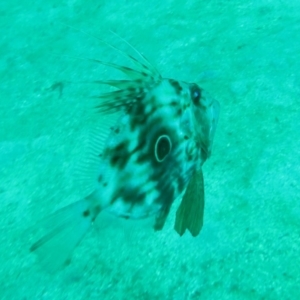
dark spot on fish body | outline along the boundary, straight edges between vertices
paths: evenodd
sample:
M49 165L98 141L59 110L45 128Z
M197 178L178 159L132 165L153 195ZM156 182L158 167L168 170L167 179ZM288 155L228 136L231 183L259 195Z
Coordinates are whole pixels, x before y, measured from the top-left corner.
M90 215L90 211L89 210L85 210L82 215L85 217L88 217Z
M136 88L134 87L128 87L127 90L128 90L130 94L132 94L136 93Z
M157 161L159 162L163 162L170 152L172 148L172 143L170 139L167 135L162 135L161 137L160 135L156 142L155 147L155 156Z
M145 112L145 106L142 102L138 102L130 108L128 112L130 116L130 127L133 132L138 126L139 126L145 123L147 118L147 116Z
M171 79L169 79L169 82L170 84L174 89L177 95L180 95L182 90L182 88L178 81Z
M156 132L150 141L150 149L149 156L152 167L153 172L151 178L151 180L156 182L156 188L160 195L156 201L165 205L170 205L174 199L174 188L172 180L175 178L173 178L174 168L178 168L178 163L177 159L175 155L178 147L178 143L176 137L170 128L162 128L157 132Z
M133 187L128 186L121 191L121 195L124 201L128 203L143 203L146 197L146 193L140 190L139 188Z
M160 195L157 200L165 205L171 205L174 200L174 194L175 192L174 187L172 183L174 183L169 179L173 178L170 176L162 176L157 182L156 188L160 193Z
M156 108L155 104L156 100L155 96L150 97L146 98L146 93L142 92L144 93L141 93L136 102L128 109L128 113L130 116L130 127L132 131L138 128L138 130L140 126L144 126L147 122L147 121L156 110ZM146 110L147 108L147 112L146 114Z
M143 188L141 187L123 186L123 187L116 190L112 198L111 203L112 204L118 201L119 202L123 202L126 207L128 207L127 212L132 210L133 209L135 205L143 205L147 196L147 194L141 190Z
M173 148L177 146L176 143L176 138L169 128L166 128L162 127L156 132L152 136L149 136L149 150L148 148L149 158L150 158L154 168L156 168L161 167L158 165L172 163L172 162L174 158L174 153Z
M110 162L113 167L117 167L121 169L123 169L127 163L130 157L130 153L128 149L129 143L128 141L123 141L109 151L110 161Z
M145 152L142 152L141 154L140 152L137 158L137 162L140 164L142 164L149 161L149 154Z
M115 154L111 156L111 165L119 168L122 169L124 168L127 162L127 159L124 158L124 156Z
M179 138L176 131L167 120L164 119L164 115L153 117L155 111L155 107L153 104L153 111L149 112L145 122L138 127L139 132L138 141L138 145L135 150L137 154L137 163L140 164L150 163L149 180L155 182L155 188L159 195L154 201L163 206L168 210L174 200L175 194L175 188L178 185L173 181L177 181L177 177L182 169L178 160ZM145 107L142 103L139 112L144 114ZM153 98L149 101L155 103L155 99ZM135 113L138 114L137 106ZM177 104L174 100L174 105Z
M178 142L176 137L172 129L165 126L159 125L165 123L165 121L159 117L154 118L148 118L148 124L141 127L138 140L138 149L137 151L138 155L137 162L140 163L150 162L152 170L164 170L164 172L167 172L167 168L171 165L174 159L174 154L173 149L177 147Z

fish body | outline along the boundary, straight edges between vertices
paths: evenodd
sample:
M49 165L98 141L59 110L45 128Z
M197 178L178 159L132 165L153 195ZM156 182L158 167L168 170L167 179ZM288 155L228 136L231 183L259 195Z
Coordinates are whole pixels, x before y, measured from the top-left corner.
M122 218L139 219L155 216L154 230L162 229L173 202L178 198L183 198L176 215L175 230L181 235L188 230L195 236L199 233L203 223L204 193L202 166L211 153L212 143L219 115L219 103L208 96L197 84L162 78L158 71L140 54L136 51L140 59L128 55L135 65L135 69L97 60L96 62L118 69L130 78L126 80L96 81L100 84L109 85L117 89L111 92L99 95L98 112L103 115L117 115L117 122L109 128L109 133L105 135L99 132L98 144L94 146L98 166L93 192L83 199L62 209L49 218L47 222L53 224L53 230L32 245L31 250L37 253L48 268L55 269L66 263L71 253L100 212L104 210Z

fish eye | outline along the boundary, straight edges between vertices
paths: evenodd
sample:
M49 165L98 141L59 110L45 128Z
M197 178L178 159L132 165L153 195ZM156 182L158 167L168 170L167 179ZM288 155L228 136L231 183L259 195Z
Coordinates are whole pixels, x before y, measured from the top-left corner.
M200 104L201 94L201 90L198 85L194 84L192 84L190 88L190 92L192 100L194 104L194 105L198 106Z
M155 157L158 162L163 162L170 152L172 148L172 143L170 137L166 135L160 135L155 144Z

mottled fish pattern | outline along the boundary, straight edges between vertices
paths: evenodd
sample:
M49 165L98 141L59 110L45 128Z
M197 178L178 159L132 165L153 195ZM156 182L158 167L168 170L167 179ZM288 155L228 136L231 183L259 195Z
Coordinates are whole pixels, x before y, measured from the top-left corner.
M100 150L95 152L98 162L98 168L93 192L85 198L64 208L48 218L45 223L54 229L32 245L31 250L37 253L48 269L55 270L67 262L73 250L80 241L100 212L104 210L122 218L139 219L155 216L154 230L162 230L172 204L178 198L183 198L176 214L175 229L181 236L188 229L194 237L200 232L203 222L204 198L204 188L202 166L211 153L211 148L219 114L219 103L208 96L206 92L195 83L189 83L163 78L144 56L135 50L138 59L131 55L126 55L135 65L135 69L98 60L93 61L116 69L128 75L128 80L119 80L97 81L97 83L115 87L114 91L99 95L98 111L100 115L118 115L116 123L111 126L106 136L99 132Z

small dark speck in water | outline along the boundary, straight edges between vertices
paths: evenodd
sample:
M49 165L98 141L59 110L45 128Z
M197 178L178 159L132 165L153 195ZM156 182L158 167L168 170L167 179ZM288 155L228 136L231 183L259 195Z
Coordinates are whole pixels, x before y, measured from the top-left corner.
M62 97L64 85L63 82L58 82L54 83L47 89L51 91L56 91L57 89L58 93L60 99Z

